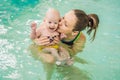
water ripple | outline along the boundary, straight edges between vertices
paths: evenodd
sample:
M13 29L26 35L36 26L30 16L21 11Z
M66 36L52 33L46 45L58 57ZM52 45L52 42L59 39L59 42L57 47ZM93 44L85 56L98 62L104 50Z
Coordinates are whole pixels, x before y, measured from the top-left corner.
M15 70L17 62L15 55L12 54L8 51L12 49L13 49L13 45L8 42L9 41L5 39L1 40L3 39L0 39L0 45L1 43L0 48L0 69L6 70L7 69L10 67L10 68L14 68Z
M16 68L16 64L17 62L15 56L11 54L0 54L0 68L4 70L8 69L8 67L15 68Z
M19 75L18 71L16 71L12 72L13 73L6 75L8 76L3 76L3 78L8 78L13 80L14 79L18 79L20 77L20 73Z
M0 34L3 34L8 33L6 32L9 30L5 29L4 25L0 25Z

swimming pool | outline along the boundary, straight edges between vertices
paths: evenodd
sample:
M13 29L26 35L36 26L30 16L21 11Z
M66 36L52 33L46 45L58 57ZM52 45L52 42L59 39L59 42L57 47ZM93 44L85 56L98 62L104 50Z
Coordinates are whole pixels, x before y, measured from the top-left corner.
M68 11L72 9L81 9L85 11L87 13L97 13L100 19L100 22L95 41L91 43L88 36L87 37L87 41L84 49L82 53L77 55L80 59L81 57L80 63L76 62L75 61L74 66L70 67L56 67L55 65L54 71L49 74L50 77L51 75L51 80L119 80L120 76L120 24L120 20L119 13L120 15L119 5L120 1L116 0L111 0L107 1L103 0L89 0L85 1L81 0L78 1L74 0L45 0L47 1L41 0L1 0L0 3L0 56L0 80L47 80L46 72L42 63L38 60L31 56L31 54L28 50L29 45L33 42L29 39L30 29L30 22L34 20L39 23L43 20L44 14L49 7L53 7L58 9L63 16L67 11ZM87 61L89 63L82 63L82 60L83 61Z

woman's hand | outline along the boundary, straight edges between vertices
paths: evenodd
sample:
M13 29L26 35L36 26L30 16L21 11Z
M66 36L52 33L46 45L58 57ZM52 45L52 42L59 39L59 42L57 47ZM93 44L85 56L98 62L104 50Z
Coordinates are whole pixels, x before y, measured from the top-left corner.
M55 37L52 43L54 44L58 44L60 42L59 38L56 37L56 39Z
M50 44L50 42L48 38L46 37L41 37L34 40L34 42L38 45L44 46Z

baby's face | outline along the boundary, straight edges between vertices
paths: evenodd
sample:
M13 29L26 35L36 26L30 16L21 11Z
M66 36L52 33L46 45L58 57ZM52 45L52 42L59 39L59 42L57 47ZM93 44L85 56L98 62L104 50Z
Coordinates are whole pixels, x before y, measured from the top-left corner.
M56 14L49 14L48 16L47 14L45 21L47 25L47 28L51 31L55 31L58 27L59 21L60 19L58 15Z

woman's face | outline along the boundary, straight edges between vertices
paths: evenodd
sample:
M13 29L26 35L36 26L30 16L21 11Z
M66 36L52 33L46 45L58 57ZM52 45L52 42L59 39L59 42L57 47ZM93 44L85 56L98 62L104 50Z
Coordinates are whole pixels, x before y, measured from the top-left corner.
M71 11L70 11L67 13L65 15L61 20L61 22L60 22L58 31L65 34L69 34L72 33L72 32L77 21L77 19L75 15L73 10Z

